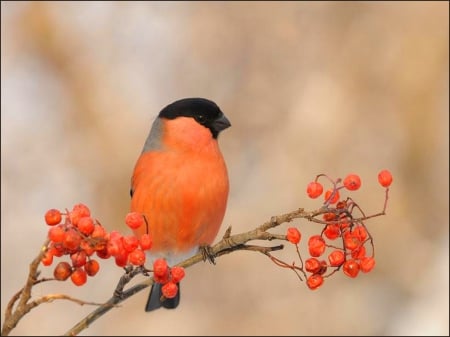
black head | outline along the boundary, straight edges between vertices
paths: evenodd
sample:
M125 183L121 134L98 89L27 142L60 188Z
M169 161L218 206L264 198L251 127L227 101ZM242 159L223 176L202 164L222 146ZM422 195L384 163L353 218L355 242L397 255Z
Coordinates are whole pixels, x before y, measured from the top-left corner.
M159 117L170 119L174 119L178 117L192 117L200 124L204 126L210 130L215 139L221 131L232 125L217 105L213 102L209 100L201 98L186 98L174 102L167 106L159 113Z

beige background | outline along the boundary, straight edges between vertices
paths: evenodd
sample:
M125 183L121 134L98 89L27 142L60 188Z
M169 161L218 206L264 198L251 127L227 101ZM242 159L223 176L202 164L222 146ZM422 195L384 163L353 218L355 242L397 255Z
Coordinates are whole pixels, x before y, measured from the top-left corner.
M295 2L134 3L122 2L66 3L1 2L1 209L1 322L8 299L24 284L28 263L35 256L47 232L42 216L48 208L70 208L79 201L90 205L93 213L108 229L119 228L129 206L129 178L154 116L167 104L182 97L201 96L216 101L234 125L219 138L229 168L231 187L229 203L221 234L229 224L237 232L251 229L277 214L303 207L311 210L320 204L305 197L305 186L318 172L341 178L350 172L360 173L364 186L352 196L371 214L381 210L384 193L375 180L378 170L388 168L395 174L387 216L370 221L369 226L375 239L377 264L373 272L353 280L339 274L328 280L320 290L312 292L289 271L280 269L264 257L246 251L219 258L217 265L200 264L188 270L182 291L182 303L176 311L143 312L147 290L94 323L83 335L154 335L158 334L209 335L391 335L404 334L445 335L449 333L448 218L449 27L448 2L381 3ZM93 308L58 302L37 307L20 322L13 335L37 335L62 334ZM83 299L101 302L109 297L122 270L105 260L100 274L79 289L66 282L35 287L34 295L60 291ZM305 237L321 229L310 223L297 221ZM292 247L277 255L289 261L295 259ZM51 275L51 269L43 268L44 275Z

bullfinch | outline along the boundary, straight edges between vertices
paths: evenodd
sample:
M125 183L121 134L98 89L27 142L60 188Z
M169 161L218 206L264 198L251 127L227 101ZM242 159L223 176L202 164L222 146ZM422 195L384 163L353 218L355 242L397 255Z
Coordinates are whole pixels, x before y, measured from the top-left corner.
M174 102L162 109L154 121L141 153L135 165L131 181L131 211L143 214L147 224L134 231L135 235L139 237L148 231L154 241L149 253L150 262L157 258L165 258L170 267L196 254L201 246L211 245L219 230L225 214L229 190L229 183L226 165L218 144L218 135L225 129L232 125L218 106L212 101L202 98L186 98ZM161 301L161 284L155 283L151 289L145 311L151 311L160 307L177 308L180 298L180 290L175 298Z

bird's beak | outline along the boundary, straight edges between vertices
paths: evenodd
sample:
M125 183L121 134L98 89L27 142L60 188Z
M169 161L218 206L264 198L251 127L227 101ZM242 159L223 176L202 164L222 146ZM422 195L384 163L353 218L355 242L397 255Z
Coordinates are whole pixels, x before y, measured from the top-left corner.
M217 134L221 131L231 126L231 125L230 121L226 118L224 114L222 114L222 116L213 122L213 127Z

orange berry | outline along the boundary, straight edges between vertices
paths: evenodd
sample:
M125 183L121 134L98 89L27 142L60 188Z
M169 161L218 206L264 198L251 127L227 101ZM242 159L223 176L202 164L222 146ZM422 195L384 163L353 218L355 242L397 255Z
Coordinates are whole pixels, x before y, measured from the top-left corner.
M359 246L351 252L351 254L352 258L357 259L363 259L365 257L366 253L366 248L363 246Z
M356 249L361 246L361 242L352 232L346 231L344 234L344 244L345 248L351 250L351 251Z
M161 287L162 293L164 296L165 297L169 299L172 298L176 297L176 296L178 292L178 288L177 284L171 281L169 282L168 282Z
M374 268L375 264L375 259L372 257L365 257L361 259L360 263L360 267L361 271L365 273L369 272Z
M147 250L151 248L152 246L152 237L148 234L142 234L139 240L139 244L142 250Z
M71 277L72 282L77 286L80 286L86 283L87 279L87 275L85 270L84 269L79 267L80 268L77 268L72 272Z
M90 259L84 266L85 272L86 270L87 275L91 276L95 276L99 270L100 266L98 262L96 260L92 259Z
M323 238L319 235L314 235L309 238L308 243L308 247L310 255L314 257L318 257L322 255L324 252L326 248L325 242Z
M140 227L144 224L144 219L141 213L137 212L131 212L127 214L125 218L125 222L129 228L130 227L132 229L136 229Z
M286 237L288 241L294 244L298 244L299 243L301 238L301 234L298 229L294 227L289 227L291 228L288 228Z
M53 260L53 255L51 251L49 250L47 250L44 254L41 260L42 264L45 266L50 266L52 264Z
M71 212L69 212L69 218L73 226L78 226L78 223L81 218L90 216L90 211L88 207L85 205L80 203L75 205L74 206Z
M122 250L125 251L122 240L120 238L116 238L114 239L110 239L107 243L106 247L109 254L113 256L116 256L120 254Z
M127 265L128 261L128 255L129 253L127 252L122 248L117 255L114 256L116 265L120 267L124 267Z
M339 237L340 235L340 228L338 224L329 224L325 227L324 234L328 239L333 240Z
M326 200L324 201L331 203L329 204L333 204L339 201L340 195L338 190L336 190L332 198L333 199L330 199L333 193L333 189L330 189L326 191L324 199Z
M318 197L322 194L323 190L323 186L320 183L316 182L310 182L307 186L307 193L310 198L314 199Z
M94 221L91 217L87 216L88 217L83 217L79 219L78 224L77 226L80 231L81 232L86 235L90 235L94 230Z
M137 248L130 252L128 257L131 264L138 266L144 265L146 258L145 254L141 249Z
M108 251L106 246L104 247L102 248L104 249L96 250L96 254L99 258L106 259L110 258L111 256L111 255Z
M82 239L78 232L74 229L69 229L69 230L65 232L65 235L63 243L64 248L68 249L70 251L76 250L80 245Z
M331 266L335 267L340 266L343 262L344 264L345 257L345 253L340 250L335 250L328 255L328 259L330 263Z
M45 214L45 220L47 224L47 225L52 226L56 225L60 223L62 218L60 211L56 209L49 209Z
M169 281L169 269L167 263L165 259L159 258L154 261L153 266L153 272L155 281L163 284Z
M383 170L379 172L378 176L378 180L382 187L389 187L391 184L393 180L393 178L389 170Z
M96 224L94 226L94 230L92 231L91 236L93 238L104 238L106 234L106 232L102 225Z
M323 284L324 280L322 276L322 275L317 274L313 274L308 277L307 282L308 287L312 290L316 290L317 289Z
M321 264L319 260L315 258L308 258L305 262L305 268L307 272L314 273L314 274L319 272L321 268Z
M355 174L350 174L344 179L343 183L346 188L351 191L357 190L360 188L361 184L361 180L359 176Z
M87 241L86 240L82 240L80 243L80 246L81 250L85 252L87 256L91 256L95 251L94 247Z
M330 213L324 213L323 216L323 220L327 222L330 221L336 220L337 217L335 213L334 213L328 212Z
M356 261L352 259L344 262L343 269L344 274L352 278L354 278L358 275L360 268L360 266L357 261Z
M54 278L60 281L64 281L68 278L69 278L72 272L72 269L69 263L65 262L59 262L56 266L54 270Z
M159 258L155 260L153 264L153 269L154 275L159 276L163 276L167 273L168 269L168 266L166 260L161 258Z
M172 267L171 270L172 282L178 283L183 279L185 275L185 271L183 267L179 267L175 266L176 267Z
M85 252L81 250L70 255L71 260L72 262L72 266L76 268L77 267L81 267L85 265L87 260L86 254Z
M48 249L52 254L53 256L60 257L64 255L65 253L65 248L64 248L62 243L59 243L51 242Z
M51 241L56 242L63 242L64 240L65 235L65 231L63 227L60 225L56 226L54 226L49 229L48 233L48 237Z
M127 252L131 252L135 250L138 246L139 245L139 241L137 237L133 235L129 235L131 236L124 236L122 239L122 243L124 248Z
M360 225L356 225L352 230L352 233L358 240L362 242L366 240L368 235L366 230L364 226Z

